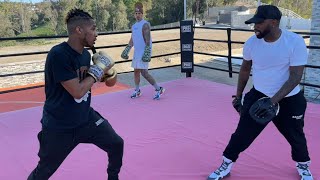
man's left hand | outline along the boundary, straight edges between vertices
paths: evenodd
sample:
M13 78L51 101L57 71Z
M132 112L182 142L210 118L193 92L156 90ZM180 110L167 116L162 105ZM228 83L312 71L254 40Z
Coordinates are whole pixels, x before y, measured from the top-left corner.
M274 117L276 117L279 112L280 107L278 103L274 104L271 102L271 98L267 97L265 97L258 100L253 104L249 110L249 113L252 118L257 122L264 125L271 121Z

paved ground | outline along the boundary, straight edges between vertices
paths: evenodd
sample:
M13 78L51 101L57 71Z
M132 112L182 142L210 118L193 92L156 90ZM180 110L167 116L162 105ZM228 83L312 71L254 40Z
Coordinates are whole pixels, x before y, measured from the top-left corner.
M228 72L224 72L200 67L194 67L194 73L192 73L192 77L201 79L205 79L210 81L217 82L230 85L236 85L238 76L237 74L233 74L233 78L229 78L229 76ZM149 72L156 80L158 82L161 84L161 82L165 82L183 78L186 78L186 73L181 73L181 69L179 65L178 67L162 68L163 69L150 70ZM224 62L220 62L216 60L211 60L213 61L201 62L195 63L197 64L205 66L219 68L228 70L227 64ZM118 81L122 83L130 85L132 87L134 87L133 77L133 73L127 73L119 75ZM148 83L145 79L141 78L141 85L148 85ZM239 66L234 64L233 69L235 71L239 71ZM252 86L251 83L251 79L247 86ZM169 92L170 91L170 87L165 87L167 88Z

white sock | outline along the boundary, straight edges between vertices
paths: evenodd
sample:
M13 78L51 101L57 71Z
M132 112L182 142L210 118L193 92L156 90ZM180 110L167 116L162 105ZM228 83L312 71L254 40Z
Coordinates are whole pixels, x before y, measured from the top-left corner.
M139 89L139 85L135 85L135 90L138 91Z
M153 85L156 90L160 90L160 88L156 82L154 85Z

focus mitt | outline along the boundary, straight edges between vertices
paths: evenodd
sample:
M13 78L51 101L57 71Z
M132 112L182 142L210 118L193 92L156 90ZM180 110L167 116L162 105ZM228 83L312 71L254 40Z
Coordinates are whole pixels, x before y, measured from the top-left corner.
M278 103L274 104L271 102L271 98L267 97L263 97L255 102L250 108L249 111L250 116L257 122L260 124L265 125L269 122L273 120L272 119L278 115L280 107Z

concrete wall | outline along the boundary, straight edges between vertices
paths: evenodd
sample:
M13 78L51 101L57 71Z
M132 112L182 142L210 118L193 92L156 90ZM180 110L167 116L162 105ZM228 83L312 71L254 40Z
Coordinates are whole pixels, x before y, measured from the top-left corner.
M249 19L253 17L253 15L251 14L241 15L240 16L238 12L234 11L233 11L231 15L231 27L236 28L248 29L252 29L253 27L253 25L246 25L244 22Z
M231 24L231 14L220 14L218 17L217 23L224 24Z
M226 7L210 7L208 11L209 11L209 17L216 17L220 14L231 14L232 11L237 11L242 12L244 11L249 12L248 8L244 6L228 6Z
M164 28L168 28L180 26L180 22L175 22L173 23L165 24L154 26L152 26L152 29Z
M282 17L280 24L280 27L283 28L293 30L305 30L309 31L311 28L311 20L309 19L298 19L286 17Z
M313 3L312 18L311 27L311 31L320 33L320 0L314 0ZM308 68L307 68L305 72L305 81L306 83L310 83L318 85L320 85L320 69ZM320 50L318 49L311 49L309 52L308 64L313 65L320 66ZM305 96L306 96L308 100L320 99L320 90L319 88L305 87ZM320 46L320 35L316 36L311 36L310 43L311 46Z
M307 19L297 19L285 17L282 17L280 24L280 28L294 30L304 30L309 31L311 27L311 20ZM235 11L233 11L231 15L231 26L235 28L239 28L252 29L253 27L253 25L246 25L244 22L254 16L252 15L254 14L244 14L244 15Z
M1 77L0 80L1 88L7 88L11 87L28 85L33 84L44 82L44 73L38 73L34 74L28 74L15 76ZM45 61L31 61L29 62L17 63L13 63L0 65L0 74L9 74L26 72L39 71L43 71L44 69Z

